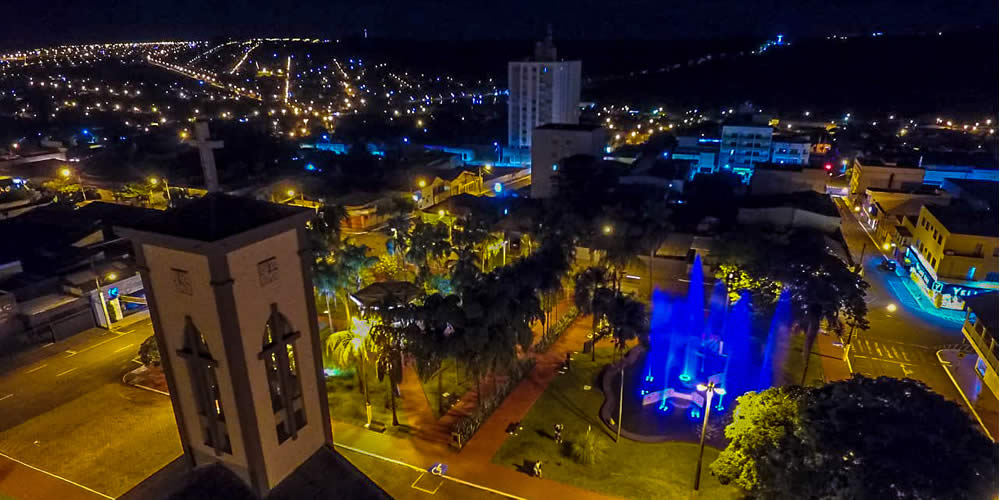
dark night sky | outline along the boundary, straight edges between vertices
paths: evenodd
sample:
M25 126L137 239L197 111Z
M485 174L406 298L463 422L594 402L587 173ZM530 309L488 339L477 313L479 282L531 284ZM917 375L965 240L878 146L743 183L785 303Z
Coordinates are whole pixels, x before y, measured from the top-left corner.
M156 0L136 1L114 0L10 0L0 21L0 44L6 47L29 47L79 41L139 40L209 38L216 36L286 35L332 38L343 37L367 27L371 36L428 39L534 39L544 32L545 23L553 22L557 39L637 39L720 38L743 36L769 36L779 31L797 37L825 35L832 32L909 31L920 29L963 29L975 26L994 26L997 22L997 0L645 0L473 0L463 1L342 0L224 1L202 0Z

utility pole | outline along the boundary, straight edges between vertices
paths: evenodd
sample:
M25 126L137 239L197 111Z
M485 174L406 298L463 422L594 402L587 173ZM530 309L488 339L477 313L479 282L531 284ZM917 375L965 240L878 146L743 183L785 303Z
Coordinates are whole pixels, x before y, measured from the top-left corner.
M622 364L620 370L620 386L619 403L616 436L615 443L619 442L620 440L622 424L623 395L624 381L624 360L622 360Z
M858 269L857 271L860 275L860 273L863 269L864 257L866 252L867 246L867 241L864 241L858 264Z

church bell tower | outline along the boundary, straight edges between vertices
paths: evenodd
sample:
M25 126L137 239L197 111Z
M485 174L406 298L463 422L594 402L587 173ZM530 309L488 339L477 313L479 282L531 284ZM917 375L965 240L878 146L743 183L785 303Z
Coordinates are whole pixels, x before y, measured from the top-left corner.
M323 373L311 273L311 258L304 226L313 215L311 210L212 193L202 198L119 230L133 242L186 459L193 466L220 463L244 480L258 496L263 497L319 449L333 444Z

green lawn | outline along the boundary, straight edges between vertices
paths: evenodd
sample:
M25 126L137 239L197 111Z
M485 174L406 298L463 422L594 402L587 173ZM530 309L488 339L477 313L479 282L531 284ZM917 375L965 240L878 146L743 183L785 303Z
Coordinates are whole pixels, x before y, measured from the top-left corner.
M467 369L463 363L459 363L453 358L448 358L442 363L440 384L441 393L446 393L460 397L468 391L475 388L476 383L474 375ZM434 376L420 383L435 416L439 418L447 413L448 407L443 408L444 412L439 412L438 398L439 394L439 383L438 376Z
M522 422L523 430L518 436L509 438L493 458L493 462L514 468L522 467L525 461L543 460L543 473L546 478L607 494L629 498L690 498L698 449L698 444L676 442L649 444L623 439L615 445L612 434L599 420L597 415L604 398L597 385L596 379L602 368L612 361L612 348L597 348L597 362L590 362L590 355L576 354L570 373L556 377ZM586 431L589 424L593 432L600 433L608 449L597 465L581 466L565 455L550 436L554 423L564 423L564 437ZM717 450L706 447L700 497L713 499L740 498L740 490L722 485L707 472L707 466L718 454ZM584 390L585 385L594 386L589 390Z
M114 497L121 495L180 455L182 451L170 399L166 396L118 384L110 384L0 433L0 451L17 459Z
M326 384L331 417L336 420L361 426L365 424L366 420L364 401L364 395L359 388L358 379L352 370L336 377L327 377ZM370 368L368 371L369 399L372 405L373 420L384 423L391 428L392 414L390 405L388 383L384 380L379 382ZM400 409L397 413L402 424L404 421L403 413Z

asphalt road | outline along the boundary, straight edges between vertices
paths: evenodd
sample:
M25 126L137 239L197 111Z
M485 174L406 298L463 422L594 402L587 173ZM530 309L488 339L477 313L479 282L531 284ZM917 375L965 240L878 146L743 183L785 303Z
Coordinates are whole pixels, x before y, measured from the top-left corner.
M884 376L916 379L924 382L935 391L949 399L964 405L962 398L937 359L935 352L943 346L962 342L961 323L947 320L922 311L901 285L903 279L878 267L884 255L843 201L838 199L836 203L841 213L841 230L854 258L859 259L864 248L863 277L869 282L868 299L870 330L856 332L849 354L852 371L871 377ZM890 303L896 306L894 311L889 310Z
M52 351L40 359L37 353L29 353L21 358L31 358L31 363L24 363L16 357L3 360L9 368L0 375L0 432L36 416L47 412L109 383L120 382L123 375L138 366L133 361L142 342L154 332L149 318L127 326L115 332L94 329L78 334L85 337L82 342L74 342L70 349L60 349L61 343L38 349Z

